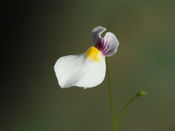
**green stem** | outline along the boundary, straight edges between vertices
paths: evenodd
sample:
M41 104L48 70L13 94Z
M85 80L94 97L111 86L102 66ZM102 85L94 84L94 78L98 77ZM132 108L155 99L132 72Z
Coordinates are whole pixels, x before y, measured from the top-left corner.
M107 56L106 60L107 70L108 84L109 94L110 104L112 116L113 121L114 131L117 131L117 126L115 114L114 109L113 98L112 97L111 84L110 76L109 65L109 61Z
M141 91L139 92L130 99L123 107L119 113L116 119L117 130L118 130L118 126L122 116L123 116L123 115L125 111L129 106L138 96L142 96L146 95L146 92L145 91Z

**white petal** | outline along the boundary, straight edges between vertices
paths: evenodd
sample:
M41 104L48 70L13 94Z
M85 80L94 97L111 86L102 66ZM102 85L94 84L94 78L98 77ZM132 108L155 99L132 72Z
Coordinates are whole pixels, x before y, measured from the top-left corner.
M101 38L101 34L105 31L106 31L106 28L99 26L95 27L92 31L92 40L94 44L95 44L99 37Z
M62 57L58 59L54 67L55 72L58 80L59 85L63 88L67 88L72 86L76 86L86 88L90 88L98 85L101 84L104 79L106 70L105 57L102 57L100 62L95 62L95 61L91 59L87 60L86 58L86 54L81 54L79 55L71 55Z
M107 32L105 35L104 39L103 37L104 41L108 41L106 42L107 44L106 48L107 47L103 52L105 55L106 56L110 56L114 55L117 51L119 45L119 41L118 40L114 34L110 32Z

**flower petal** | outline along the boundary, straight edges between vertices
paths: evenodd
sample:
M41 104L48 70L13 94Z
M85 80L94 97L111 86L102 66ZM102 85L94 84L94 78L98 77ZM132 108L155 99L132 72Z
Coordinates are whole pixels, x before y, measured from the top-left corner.
M92 31L92 40L96 47L97 40L100 38L101 38L101 34L105 31L106 31L106 28L99 26L95 27Z
M103 39L104 49L103 47L102 51L105 56L110 56L114 55L117 51L119 45L119 41L118 40L114 34L110 32L107 32L105 35L104 39L103 37L104 41Z
M72 86L76 86L86 88L90 88L99 85L104 79L106 70L105 57L102 56L100 62L96 62L92 59L87 59L87 55L84 53L85 54L75 55L71 55L62 57L58 59L54 67L55 72L58 80L59 85L63 88L67 88Z

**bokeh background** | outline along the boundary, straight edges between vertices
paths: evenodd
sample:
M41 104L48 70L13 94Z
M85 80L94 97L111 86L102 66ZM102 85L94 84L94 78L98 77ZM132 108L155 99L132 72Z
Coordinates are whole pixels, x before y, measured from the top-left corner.
M113 32L118 37L120 44L118 51L115 55L110 58L112 89L115 105L115 109L117 114L126 101L127 101L138 91L143 90L147 91L148 95L137 99L127 110L122 119L119 128L120 131L175 131L175 39L175 1L171 0L87 0L62 1L60 0L51 1L13 1L11 0L1 3L1 30L3 34L1 36L1 73L2 77L1 82L1 131L113 131L109 101L107 83L107 78L103 83L97 87L85 90L84 89L75 87L67 89L61 89L57 83L53 68L56 61L59 57L71 54L77 54L82 53L88 49L93 44L91 40L91 30L95 27L99 25L106 27L108 31Z

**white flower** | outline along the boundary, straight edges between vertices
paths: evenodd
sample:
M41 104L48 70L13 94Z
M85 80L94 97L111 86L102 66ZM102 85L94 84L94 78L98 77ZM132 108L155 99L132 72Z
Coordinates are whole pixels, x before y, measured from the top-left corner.
M77 55L74 55L64 56L58 59L54 67L55 73L58 80L58 82L61 87L62 88L66 88L74 86L86 88L89 88L94 87L100 84L101 84L105 77L106 69L105 57L114 55L117 51L117 49L119 45L119 43L116 37L113 33L109 32L108 31L102 39L101 34L106 30L104 27L98 26L99 27L95 27L92 31L92 39L93 41L95 46L90 47L85 53Z

